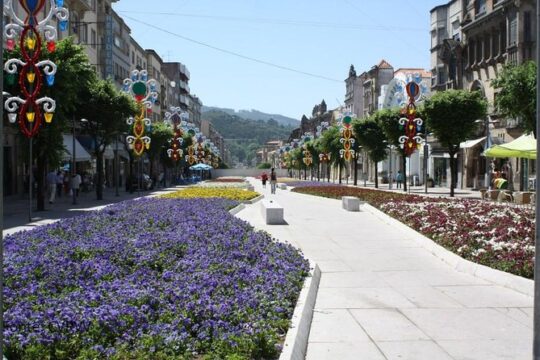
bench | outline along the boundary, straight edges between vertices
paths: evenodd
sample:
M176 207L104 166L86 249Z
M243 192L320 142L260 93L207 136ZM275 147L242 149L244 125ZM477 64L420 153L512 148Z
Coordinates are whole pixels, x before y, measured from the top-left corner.
M277 224L284 224L284 211L283 207L276 202L272 200L261 200L261 210L263 218L266 224L270 225Z
M530 204L531 202L532 196L534 196L534 193L528 192L515 192L514 195L514 200L515 204L523 205L526 204Z
M279 188L281 190L287 190L287 184L283 183L277 183L277 188Z
M360 202L359 198L351 196L343 196L342 199L342 208L348 211L360 211L359 206L360 208Z

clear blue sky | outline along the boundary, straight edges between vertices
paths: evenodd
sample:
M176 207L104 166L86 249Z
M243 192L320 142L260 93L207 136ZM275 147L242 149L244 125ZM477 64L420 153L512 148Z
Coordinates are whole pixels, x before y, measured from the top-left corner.
M314 105L325 99L330 109L337 107L344 97L345 87L343 80L347 77L350 64L354 64L358 74L385 59L396 68L413 67L430 68L430 23L429 10L447 1L431 0L186 0L121 0L113 6L131 28L133 37L145 48L155 49L166 61L178 61L187 65L191 73L191 92L199 96L205 105L242 109L255 109L266 112L277 113L299 119L304 114L310 115ZM284 70L241 58L180 38L185 37L212 46L277 65L337 80L332 81ZM151 23L154 27L137 22Z

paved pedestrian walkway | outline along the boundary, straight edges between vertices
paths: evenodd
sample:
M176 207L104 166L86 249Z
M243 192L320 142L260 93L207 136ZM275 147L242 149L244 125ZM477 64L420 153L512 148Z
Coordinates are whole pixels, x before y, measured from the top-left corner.
M33 199L32 216L32 222L29 221L30 214L29 209L30 206L28 196L13 196L4 198L3 231L4 235L46 224L63 218L67 218L82 214L88 211L99 209L111 204L126 200L175 190L177 188L162 188L150 191L145 191L129 193L120 188L117 196L114 188L104 189L103 200L96 200L96 195L95 191L92 192L80 193L76 205L72 205L72 197L64 195L60 198L56 198L54 204L50 204L46 201L46 211L36 211L36 198Z
M266 225L263 221L259 203L249 205L237 215L259 229L266 230L276 238L300 248L307 257L317 262L322 272L309 339L307 354L307 360L410 359L418 360L473 359L530 359L532 352L532 298L512 290L455 270L418 245L409 234L387 224L369 212L345 212L339 200L321 198L278 189L275 195L270 195L270 186L263 190L259 181L252 180L255 189L284 207L286 225Z

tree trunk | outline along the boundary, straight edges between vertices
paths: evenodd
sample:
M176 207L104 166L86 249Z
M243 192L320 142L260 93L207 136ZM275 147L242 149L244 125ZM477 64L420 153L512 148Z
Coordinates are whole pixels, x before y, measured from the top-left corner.
M451 174L450 193L450 197L454 197L454 190L456 186L457 174L457 162L455 157L456 153L449 152L450 158L450 170Z
M374 162L375 174L375 188L378 188L378 164L375 160Z
M322 164L318 163L317 168L317 181L320 181L320 175L321 165Z
M402 156L403 174L403 188L404 192L407 192L407 180L408 178L406 162L407 164L407 157L403 155Z
M37 154L37 168L35 176L35 181L37 185L36 193L37 203L37 211L45 211L45 200L46 194L45 189L46 167L46 154ZM31 163L31 172L33 167Z
M96 164L97 170L96 185L95 183L96 189L96 199L98 200L102 200L103 198L103 152L100 152L96 151Z
M338 183L341 184L342 184L342 169L341 164L338 164L339 168L338 175L339 178Z

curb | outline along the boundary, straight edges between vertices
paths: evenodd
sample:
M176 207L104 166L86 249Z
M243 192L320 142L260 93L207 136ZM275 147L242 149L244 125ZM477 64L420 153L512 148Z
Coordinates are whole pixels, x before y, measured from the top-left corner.
M246 207L244 203L240 203L239 205L229 210L229 212L231 215L235 215Z
M291 320L291 324L286 336L282 352L278 360L304 360L306 356L308 342L310 329L313 316L313 312L317 295L321 274L318 265L310 260L310 265L313 269L310 272L310 276L307 277L302 288Z
M361 207L393 227L398 227L403 231L407 233L422 247L449 265L449 266L457 271L475 276L482 279L493 283L516 291L529 296L534 296L534 281L522 277L485 266L465 259L445 248L399 221L393 218L365 202Z
M259 201L264 198L264 195L262 194L250 200L246 200L240 202L243 204L253 204Z

